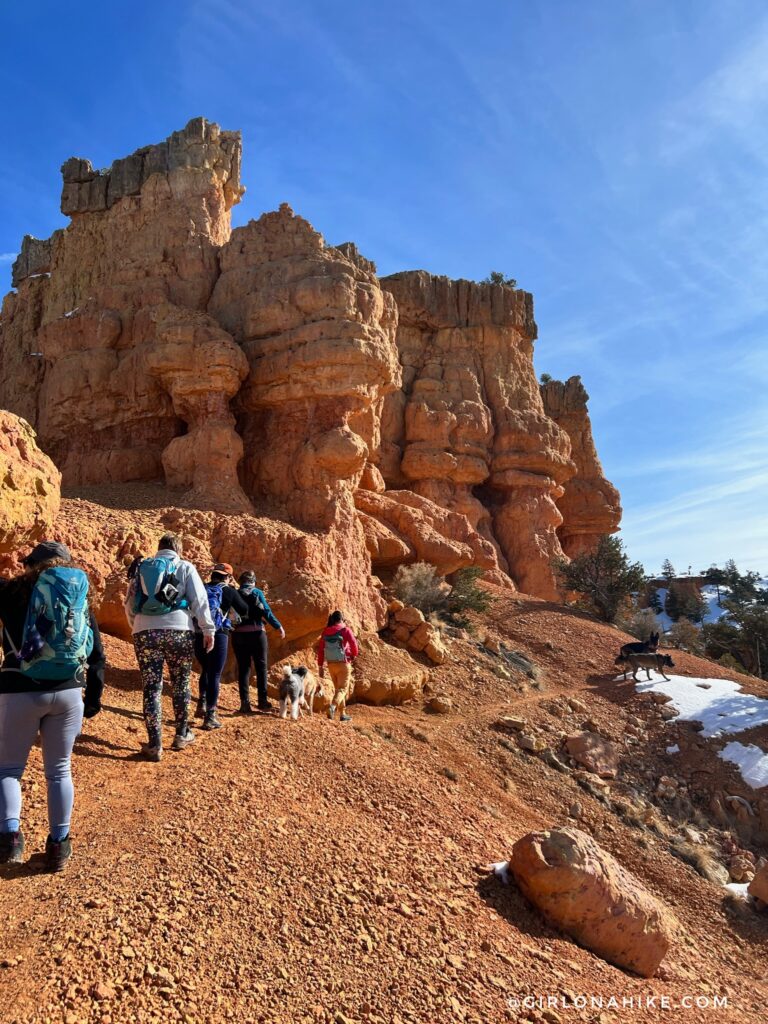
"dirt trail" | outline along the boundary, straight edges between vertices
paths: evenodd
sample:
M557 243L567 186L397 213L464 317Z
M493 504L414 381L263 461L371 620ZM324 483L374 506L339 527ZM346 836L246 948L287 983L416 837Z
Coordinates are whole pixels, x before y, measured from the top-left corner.
M293 725L269 716L243 720L232 715L237 689L224 687L224 727L156 765L138 761L134 755L143 737L138 678L130 645L110 639L106 711L87 725L76 751L75 858L58 878L39 873L37 858L0 878L2 1021L122 1024L133 1021L351 1022L483 1022L558 1019L509 1007L513 997L569 993L624 997L728 994L729 1011L681 1010L684 1020L756 1021L763 1016L768 926L754 914L744 920L730 912L721 891L653 843L641 847L636 833L564 775L502 745L492 725L502 714L543 714L549 697L577 692L593 716L609 725L633 691L600 676L615 652L617 632L545 604L517 599L498 603L488 628L534 658L543 672L545 691L521 690L526 681L499 679L476 644L454 640L451 661L433 674L431 686L451 695L457 710L448 716L428 715L417 705L403 709L354 707L351 725L306 718ZM656 980L636 979L604 963L545 925L517 892L478 872L478 865L506 857L513 841L529 829L566 821L567 806L577 797L586 806L582 824L675 910L683 935ZM42 848L45 836L44 787L36 749L25 782L25 827L29 852ZM667 1020L668 1012L650 1010L557 1010L561 1020Z

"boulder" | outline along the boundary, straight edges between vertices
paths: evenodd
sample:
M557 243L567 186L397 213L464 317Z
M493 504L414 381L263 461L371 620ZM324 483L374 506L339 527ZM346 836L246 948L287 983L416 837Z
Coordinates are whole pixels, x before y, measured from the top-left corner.
M395 621L412 631L416 630L425 623L425 618L422 612L418 609L412 606L405 606L395 612Z
M60 474L50 458L39 449L34 431L26 421L8 412L0 410L0 479L2 483L2 499L0 503L0 555L13 554L44 538L54 539L54 526L60 503Z
M431 697L428 701L426 705L427 710L437 714L447 714L451 712L454 706L451 698L444 694L440 693Z
M424 654L436 665L441 665L446 661L448 654L446 649L438 633L424 646Z
M641 882L584 832L571 826L528 834L515 843L509 867L523 893L551 923L573 937L576 941L607 961L645 977L652 977L671 946L677 925L675 919L659 900L648 892Z
M566 748L570 756L587 769L603 778L614 778L618 772L619 756L617 748L608 740L597 733L589 731L585 731L575 735L568 736L566 740Z
M420 665L406 652L384 642L377 635L365 635L360 638L360 653L354 664L355 690L354 701L376 705L400 705L415 699L421 695L428 674L426 669Z

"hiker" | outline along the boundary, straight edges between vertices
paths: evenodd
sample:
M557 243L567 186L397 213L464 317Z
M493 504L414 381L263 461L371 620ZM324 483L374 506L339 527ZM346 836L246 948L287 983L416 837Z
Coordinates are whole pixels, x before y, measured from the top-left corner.
M249 687L251 664L255 666L259 711L269 711L272 707L267 694L268 655L268 642L264 625L265 621L285 639L285 631L271 610L263 592L256 587L256 577L253 571L245 571L239 577L239 593L248 606L248 612L235 627L232 636L232 644L238 667L238 678L240 702L239 714L254 714L250 701Z
M344 621L341 611L336 610L329 616L326 628L322 632L317 648L317 653L320 679L324 678L325 664L327 664L335 692L328 713L329 719L333 719L338 709L340 722L350 722L351 718L345 711L347 698L351 695L353 684L352 660L359 654L359 647L356 638Z
M240 617L248 614L249 608L239 591L230 585L232 578L232 566L226 563L218 563L213 566L209 582L204 585L207 596L210 613L216 628L213 648L207 653L204 648L204 636L196 623L194 646L195 655L202 668L199 683L199 697L197 715L204 719L203 729L208 731L222 728L217 713L221 676L226 662L229 646L229 637L232 626L229 616L230 611Z
M0 672L0 863L21 863L25 843L20 824L22 800L21 781L31 749L39 732L48 794L49 834L46 841L46 866L53 871L61 871L71 856L70 822L74 800L71 759L74 743L81 730L83 716L90 719L100 711L104 679L105 659L98 626L88 604L88 577L74 565L69 550L62 542L42 541L23 559L24 574L9 580L0 580L0 619L3 625L3 663Z
M169 532L161 538L156 555L141 561L129 586L125 604L125 611L132 630L137 659L143 683L143 708L148 740L141 749L142 756L157 763L162 758L162 709L161 702L164 662L168 666L171 682L176 731L172 747L177 752L187 747L195 738L188 721L194 638L193 617L197 619L203 634L203 651L212 651L216 629L210 613L207 594L196 567L181 558L182 544L178 536Z

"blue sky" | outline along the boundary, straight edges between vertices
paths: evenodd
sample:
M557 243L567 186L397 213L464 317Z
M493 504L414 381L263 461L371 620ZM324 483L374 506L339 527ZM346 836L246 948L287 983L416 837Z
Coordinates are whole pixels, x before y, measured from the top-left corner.
M0 8L0 89L3 111L3 156L0 165L0 285L9 287L10 262L24 232L43 237L66 221L59 212L59 165L70 155L87 156L98 167L160 138L198 114L243 131L245 200L233 213L237 225L286 200L333 243L353 239L383 274L413 267L471 279L502 269L534 293L539 331L535 366L559 378L580 372L589 391L596 439L606 473L620 488L625 509L623 536L631 555L655 571L666 556L680 569L733 557L743 566L768 571L768 535L763 525L768 493L768 359L764 340L768 331L768 9L763 0L479 0L391 0L385 5L364 0L205 0L63 5L45 1Z

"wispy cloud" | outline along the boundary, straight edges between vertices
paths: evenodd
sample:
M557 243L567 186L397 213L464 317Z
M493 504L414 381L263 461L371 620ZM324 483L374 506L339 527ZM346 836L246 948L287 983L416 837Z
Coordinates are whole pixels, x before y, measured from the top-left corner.
M715 141L722 143L722 133L737 134L753 153L766 153L765 132L752 130L757 126L762 127L768 107L768 19L763 21L735 51L690 92L668 109L662 119L663 155L673 162L689 155L691 151Z
M3 263L15 261L19 253L0 253L0 263Z

